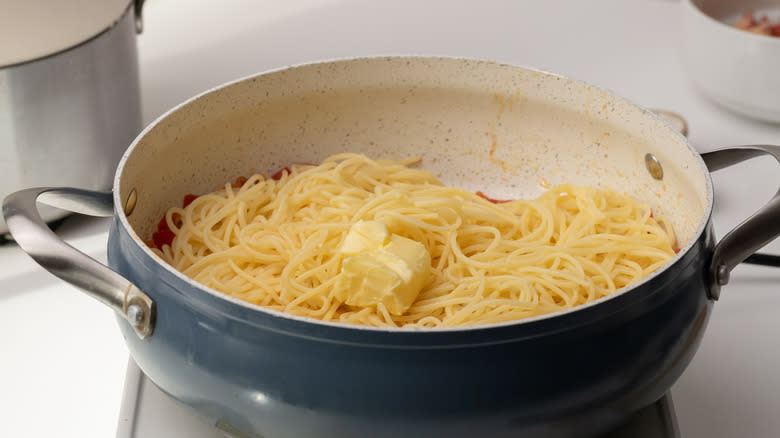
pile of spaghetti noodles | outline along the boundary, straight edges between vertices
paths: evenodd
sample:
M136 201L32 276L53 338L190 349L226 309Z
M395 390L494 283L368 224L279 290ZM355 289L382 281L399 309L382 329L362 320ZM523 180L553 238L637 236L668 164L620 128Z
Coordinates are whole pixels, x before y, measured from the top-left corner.
M611 191L570 185L557 186L534 200L495 201L463 189L444 185L428 172L413 168L414 160L402 162L370 159L358 154L339 154L327 159L319 165L295 165L273 178L253 174L237 188L229 183L216 192L199 196L183 208L170 208L164 218L174 235L172 242L154 250L168 263L196 281L241 300L285 312L323 320L375 326L436 327L485 324L525 318L566 309L598 299L638 281L674 257L672 229L653 216L650 208L635 201L632 197ZM390 232L422 243L431 255L431 269L425 285L409 309L401 315L391 315L382 306L352 307L341 302L334 291L343 258L338 249L351 226L361 219L384 222Z

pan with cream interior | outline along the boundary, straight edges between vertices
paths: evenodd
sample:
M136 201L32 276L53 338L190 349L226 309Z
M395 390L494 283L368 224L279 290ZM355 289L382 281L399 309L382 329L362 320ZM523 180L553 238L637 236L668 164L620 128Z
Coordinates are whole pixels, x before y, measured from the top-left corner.
M3 207L10 228L22 248L48 269L117 309L118 319L133 358L157 386L230 435L257 437L349 437L594 436L662 396L687 366L703 335L712 306L732 267L780 233L778 198L716 245L710 220L714 192L705 162L714 170L766 152L780 158L777 146L729 148L701 156L681 136L653 114L596 87L549 73L484 61L443 58L393 57L343 60L287 68L250 77L213 89L176 107L149 126L132 144L118 167L112 194L65 189L32 189L10 196ZM502 199L537 196L549 186L570 183L627 191L671 222L681 250L669 263L633 286L584 306L535 318L482 326L426 330L351 326L289 315L255 306L199 285L166 264L145 245L164 211L190 193L206 193L238 176L261 172L269 175L292 162L314 163L341 151L399 159L421 156L420 165L445 182ZM34 202L40 200L86 213L114 215L108 246L109 268L80 255L48 233L36 218Z

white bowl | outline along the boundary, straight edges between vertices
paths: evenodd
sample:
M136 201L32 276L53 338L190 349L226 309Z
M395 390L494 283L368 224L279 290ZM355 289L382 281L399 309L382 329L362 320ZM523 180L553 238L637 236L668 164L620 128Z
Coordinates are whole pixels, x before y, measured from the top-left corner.
M693 83L706 95L715 101L732 110L747 116L767 121L780 123L780 37L759 35L732 27L736 20L749 10L753 10L757 16L767 14L774 23L780 18L780 0L683 0L682 9L683 35L683 62Z

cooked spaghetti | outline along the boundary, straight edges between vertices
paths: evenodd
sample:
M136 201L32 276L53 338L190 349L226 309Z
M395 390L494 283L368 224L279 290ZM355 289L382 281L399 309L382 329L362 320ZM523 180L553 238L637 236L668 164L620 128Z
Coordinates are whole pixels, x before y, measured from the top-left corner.
M184 208L169 208L163 222L172 231L173 241L154 250L168 263L196 281L241 300L296 315L351 324L402 327L442 327L485 324L531 317L570 308L604 297L647 276L674 256L674 234L663 221L653 217L651 209L625 194L568 184L555 187L534 200L496 201L464 189L446 186L426 171L413 168L414 161L373 160L358 154L340 154L327 159L319 165L294 165L272 178L254 174L236 187L228 183L222 190L196 197ZM366 306L347 305L343 296L351 291L338 291L346 256L340 250L351 228L361 220L382 223L390 233L421 243L429 254L430 268L412 304L400 314L391 313L383 303Z

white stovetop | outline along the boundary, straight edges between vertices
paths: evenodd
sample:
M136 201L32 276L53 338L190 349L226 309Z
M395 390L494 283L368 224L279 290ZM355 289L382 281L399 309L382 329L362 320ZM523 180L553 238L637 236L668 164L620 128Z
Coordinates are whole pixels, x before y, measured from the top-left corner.
M589 81L648 107L672 109L683 114L691 125L691 142L701 151L737 143L780 143L780 127L741 118L714 106L692 90L678 62L679 24L677 2L659 0L433 1L277 0L188 0L153 0L145 5L145 33L139 37L144 116L147 123L184 98L226 81L271 68L329 58L383 54L423 54L474 57L537 67ZM0 436L47 436L112 437L116 432L120 403L128 355L110 310L45 273L11 244L0 247L0 425ZM672 391L683 437L766 437L780 434L780 379L776 370L780 368L780 269L739 266L716 308L698 355ZM774 193L780 183L780 166L766 159L715 174L716 198L715 227L719 237ZM61 234L88 253L104 261L107 219L74 218L61 227ZM780 254L777 241L769 247Z

